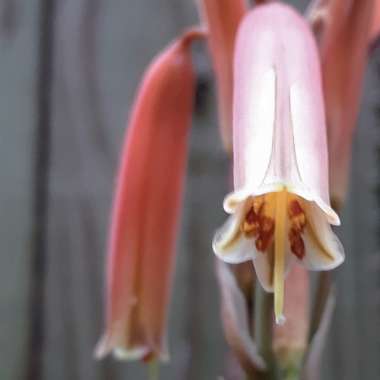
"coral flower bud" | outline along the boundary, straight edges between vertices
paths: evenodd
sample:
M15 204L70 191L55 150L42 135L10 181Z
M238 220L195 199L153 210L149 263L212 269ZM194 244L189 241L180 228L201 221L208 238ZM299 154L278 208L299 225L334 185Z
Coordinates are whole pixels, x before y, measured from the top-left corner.
M320 24L317 28L318 30L322 72L326 111L330 164L330 189L334 207L339 208L344 201L346 196L351 156L352 140L358 116L364 73L367 63L371 33L375 33L377 15L375 11L375 0L355 0L349 1L330 0L316 2L309 12L309 17L313 25Z
M379 0L375 0L374 12L372 16L372 20L370 36L370 42L374 42L375 40L379 38L380 32L380 2Z
M188 131L190 127L194 88L194 78L189 45L192 39L199 36L199 32L192 30L171 44L164 52L157 56L145 74L133 107L122 153L113 209L108 254L106 332L96 348L96 357L102 357L112 350L119 358L134 359L167 358L165 345L165 327L174 255L173 254L186 160Z
M198 4L201 15L208 29L208 41L211 53L215 73L217 81L219 110L220 130L223 142L225 147L228 152L232 152L232 104L233 94L232 73L234 45L236 32L240 21L247 9L245 0L198 0Z
M331 229L330 224L340 224L339 218L329 204L328 160L325 119L318 52L311 30L301 16L288 6L277 3L268 3L257 7L246 15L239 28L236 44L234 67L234 99L233 132L234 167L234 191L224 199L224 210L231 215L223 227L217 232L213 242L214 252L224 261L234 263L253 260L257 275L264 289L274 292L274 306L277 323L283 322L284 279L289 266L295 260L312 270L327 270L337 267L344 259L343 247Z

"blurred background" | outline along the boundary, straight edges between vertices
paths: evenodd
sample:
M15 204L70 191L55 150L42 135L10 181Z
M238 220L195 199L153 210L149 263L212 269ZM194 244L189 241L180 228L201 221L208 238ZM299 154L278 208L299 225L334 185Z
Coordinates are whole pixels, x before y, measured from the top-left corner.
M0 238L0 380L98 380L145 379L147 370L139 363L118 363L110 358L97 363L93 358L93 349L103 328L103 292L105 247L114 178L128 113L137 86L145 68L154 55L187 26L197 22L195 5L191 0L0 0ZM170 364L162 367L161 378L197 380L222 379L232 359L227 349L220 323L218 293L210 242L214 230L224 219L221 203L227 188L228 163L222 150L218 134L212 73L204 44L194 48L194 57L199 79L191 139L191 146L169 326ZM323 379L367 380L380 379L380 266L379 237L380 93L380 52L376 51L367 71L360 117L354 145L350 198L342 215L343 226L337 230L346 248L347 260L335 273L338 292L336 309L323 362ZM308 1L291 2L303 11Z

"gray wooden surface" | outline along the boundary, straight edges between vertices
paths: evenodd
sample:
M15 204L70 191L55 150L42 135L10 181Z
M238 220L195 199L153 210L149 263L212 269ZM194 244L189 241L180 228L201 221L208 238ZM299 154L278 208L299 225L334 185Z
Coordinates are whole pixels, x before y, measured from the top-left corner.
M127 0L56 0L56 13L54 25L51 139L51 150L48 189L48 226L46 234L47 271L42 380L144 379L147 371L139 364L118 363L110 359L96 363L91 355L103 325L103 269L107 228L115 172L127 115L138 83L145 67L153 56L184 27L196 21L195 7L190 0ZM32 233L33 168L35 157L37 63L40 4L38 0L0 0L0 184L0 231L2 250L0 257L0 380L24 379L28 318L28 291ZM220 325L218 299L210 242L213 231L225 219L220 205L227 188L228 165L219 143L209 63L201 46L196 46L194 57L203 83L203 100L194 118L185 197L170 322L171 363L162 368L162 379L210 380L224 373L227 351ZM375 195L378 171L375 152L379 145L379 126L373 111L380 101L380 78L375 75L380 65L373 60L368 71L363 104L354 152L350 198L343 215L343 227L339 230L347 252L347 261L336 273L338 292L337 307L323 364L324 379L369 380L380 378L380 288L379 216ZM306 1L297 1L304 8Z
M2 251L0 257L0 379L18 379L22 377L27 327L27 313L28 281L31 234L32 227L31 220L33 155L34 151L33 140L36 114L35 101L35 76L37 60L37 33L39 10L38 1L34 0L9 2L2 0L0 4L0 100L0 149L1 153L0 168L0 231Z

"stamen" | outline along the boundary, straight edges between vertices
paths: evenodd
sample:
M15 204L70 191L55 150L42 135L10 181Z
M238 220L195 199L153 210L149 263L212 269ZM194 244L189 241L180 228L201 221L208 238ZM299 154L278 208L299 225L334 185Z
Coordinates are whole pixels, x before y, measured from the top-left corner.
M265 216L261 216L259 219L259 230L258 237L256 241L256 247L258 251L264 252L268 249L273 240L273 236L275 228L275 224L273 219L269 217Z
M284 278L285 256L286 221L287 199L287 191L284 189L276 194L275 221L275 240L274 247L275 251L274 270L274 308L276 323L280 324L284 323L285 319L283 315L284 291Z
M257 250L263 253L265 253L273 241L273 237L275 228L275 224L273 218L266 215L265 210L266 203L262 197L257 197L252 200L251 206L245 216L244 220L241 224L240 229L244 234L246 238L255 238L255 245Z
M289 239L290 245L291 250L294 255L301 260L305 257L305 245L301 235L305 227L306 223L306 217L303 209L298 201L295 199L289 202L288 210L288 214L290 221Z
M253 199L253 209L256 214L259 215L263 212L262 211L264 203L262 198L261 197L259 198L257 197Z
M241 226L241 230L245 235L247 238L256 237L259 231L260 225L259 227L259 222L258 217L255 213L253 208L251 208L246 215L245 219Z
M305 245L299 231L294 229L295 228L291 228L289 232L289 236L290 246L292 252L295 256L301 260L304 258L305 254Z
M297 200L293 200L289 202L288 211L289 218L291 222L291 227L296 230L300 232L303 232L303 230L306 224L306 217L304 211L301 206Z

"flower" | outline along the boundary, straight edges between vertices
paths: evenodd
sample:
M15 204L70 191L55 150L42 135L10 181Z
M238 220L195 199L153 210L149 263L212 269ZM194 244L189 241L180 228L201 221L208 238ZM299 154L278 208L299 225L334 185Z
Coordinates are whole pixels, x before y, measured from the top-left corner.
M372 17L371 31L370 34L370 42L373 43L379 38L380 32L380 1L376 0L378 1L375 1L374 9L374 13Z
M191 40L202 35L199 31L191 30L173 43L155 59L146 72L134 104L122 154L113 209L108 254L106 332L96 348L96 357L101 358L112 350L118 358L133 359L148 359L157 357L163 360L168 357L165 345L165 327L174 255L174 247L186 161L188 131L190 126L194 88L194 78L189 45Z
M376 32L377 16L375 9L375 0L355 0L351 1L331 0L319 0L311 7L309 13L309 19L317 31L319 43L324 94L326 107L327 128L329 149L330 179L330 193L335 208L340 208L346 197L351 157L352 141L357 120L361 96L362 84L367 63L369 46Z
M217 82L219 110L220 129L222 140L227 151L231 153L232 147L232 92L233 88L232 77L232 67L235 38L236 32L240 21L247 9L246 1L242 0L198 0L197 2L200 14L207 26L208 34L208 41Z
M233 146L234 152L234 191L224 199L224 210L232 215L214 237L213 248L217 256L226 262L235 263L252 260L259 280L266 291L274 291L276 322L283 321L284 278L291 263L297 261L311 270L328 270L334 268L344 261L344 252L341 244L329 224L340 225L339 217L330 206L328 180L328 158L324 109L317 47L308 25L291 7L277 3L270 3L258 7L247 14L241 24L237 36L234 66Z

